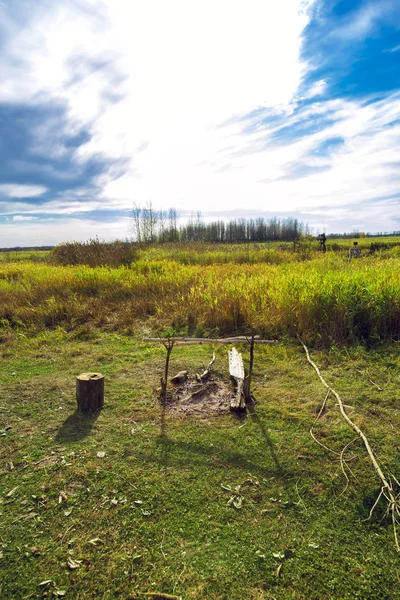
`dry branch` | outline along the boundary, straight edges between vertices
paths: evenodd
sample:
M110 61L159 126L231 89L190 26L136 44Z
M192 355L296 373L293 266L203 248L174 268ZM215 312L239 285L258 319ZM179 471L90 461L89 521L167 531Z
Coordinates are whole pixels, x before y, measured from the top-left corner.
M400 501L399 494L396 495L391 480L386 478L379 465L367 438L360 428L350 419L345 410L345 406L341 398L337 392L327 384L318 367L311 359L307 346L301 342L306 354L308 361L315 370L322 384L326 387L328 391L334 395L338 403L340 412L347 423L359 436L362 440L376 472L381 481L381 492L374 506L371 510L370 517L381 496L384 496L388 503L387 510L387 514L391 514L396 549L400 553L400 547L397 530L399 525L400 511ZM393 478L398 486L397 478L393 477Z
M198 379L203 382L209 379L211 375L211 368L216 358L215 353L213 353L213 357L212 359L205 370L201 375L197 375Z
M174 337L168 338L173 342L176 347L178 346L200 344L227 344L248 342L248 336L237 336L236 337L222 338L218 339L210 338L196 338ZM143 342L150 343L163 343L167 340L164 338L143 338ZM259 339L259 336L255 336L254 343L261 344L272 344L277 342L277 340L265 340Z
M166 358L165 368L163 377L161 377L161 401L165 402L167 394L168 374L170 357L172 350L174 346L174 342L172 338L163 338L162 342L167 351Z

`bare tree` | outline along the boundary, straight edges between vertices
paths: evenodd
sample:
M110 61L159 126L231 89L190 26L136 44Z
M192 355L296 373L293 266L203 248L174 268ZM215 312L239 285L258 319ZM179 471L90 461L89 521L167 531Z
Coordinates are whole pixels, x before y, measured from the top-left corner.
M142 231L141 222L142 210L140 204L134 202L132 210L131 217L130 229L134 235L136 241L140 243L142 240Z
M151 199L146 204L141 213L142 222L142 226L143 242L150 243L156 240L156 229L158 220L157 218L157 214L154 208Z
M173 207L171 207L168 212L168 221L169 237L169 241L178 241L179 235L178 237L178 232L177 225L178 215L176 209Z
M166 225L167 223L167 212L162 209L161 208L159 212L158 210L158 240L162 243L166 241L167 233Z
M131 215L131 222L130 227L134 235L137 242L151 243L157 240L157 226L159 222L159 217L157 212L154 208L151 200L149 200L143 208L139 203L134 203Z

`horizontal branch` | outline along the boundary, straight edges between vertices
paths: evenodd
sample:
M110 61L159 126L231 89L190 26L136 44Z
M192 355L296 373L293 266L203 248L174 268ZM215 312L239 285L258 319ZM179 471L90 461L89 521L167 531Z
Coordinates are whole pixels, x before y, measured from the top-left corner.
M143 338L143 342L152 343L164 343L169 340L173 342L175 346L191 345L198 344L223 344L240 343L249 342L251 338L246 336L236 336L238 337L223 338L219 339L209 338L186 338L182 337L160 338ZM277 340L263 340L259 339L259 336L255 336L254 343L263 344L272 344L277 342Z

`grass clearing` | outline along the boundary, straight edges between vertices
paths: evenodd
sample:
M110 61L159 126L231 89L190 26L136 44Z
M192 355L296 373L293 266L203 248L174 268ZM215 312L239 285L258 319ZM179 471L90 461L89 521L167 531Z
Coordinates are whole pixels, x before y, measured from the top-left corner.
M348 263L346 250L322 254L307 250L294 254L287 245L168 245L139 249L132 263L118 268L50 265L47 256L17 258L0 256L0 597L7 600L37 598L144 598L146 593L163 593L183 600L390 599L398 596L400 568L390 521L384 518L384 503L378 505L371 522L365 521L379 493L380 482L359 439L346 452L353 474L347 487L338 458L314 442L309 432L326 393L294 335L300 334L329 384L339 392L352 419L364 430L385 473L400 475L400 354L400 307L399 248L391 238L385 248ZM256 346L252 390L257 402L245 416L185 414L159 404L156 398L165 359L164 347L142 343L143 336L172 333L210 337L247 332L252 325L266 336L281 339L272 346ZM75 376L95 370L105 375L105 408L89 418L76 413ZM331 398L313 432L322 443L338 452L355 438ZM169 371L201 372L211 359L213 346L174 347ZM227 346L215 346L214 378L229 385ZM114 247L105 248L115 258Z
M27 337L14 335L0 346L0 403L2 408L0 476L0 594L2 598L42 598L65 593L65 598L134 598L152 590L184 598L209 599L395 598L399 587L400 569L389 523L381 522L378 512L372 522L363 522L378 493L379 484L360 443L354 443L352 467L355 476L342 496L345 483L338 461L313 441L308 433L325 393L297 343L256 348L254 382L255 408L241 419L232 415L203 419L175 416L155 403L155 390L163 369L165 349L141 343L138 337L95 331L86 340L78 333L55 329ZM398 344L369 350L358 346L312 352L327 379L338 390L367 434L385 469L398 474L400 465L399 366ZM74 376L88 370L98 370L106 376L105 409L95 418L83 418L75 413ZM338 451L354 437L332 404L315 429L316 436ZM184 368L196 372L209 362L211 347L174 348L171 359L171 373ZM215 377L228 381L227 347L216 347ZM382 387L380 393L370 380Z

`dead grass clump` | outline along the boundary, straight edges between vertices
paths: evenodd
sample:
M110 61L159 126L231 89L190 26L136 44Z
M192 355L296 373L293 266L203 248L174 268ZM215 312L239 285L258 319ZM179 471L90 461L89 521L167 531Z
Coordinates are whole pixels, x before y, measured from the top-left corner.
M49 262L58 265L87 265L92 267L103 266L113 266L115 267L123 265L129 266L137 257L137 250L134 243L117 241L108 243L103 242L96 238L83 243L77 242L70 242L61 244L52 249L49 256Z

